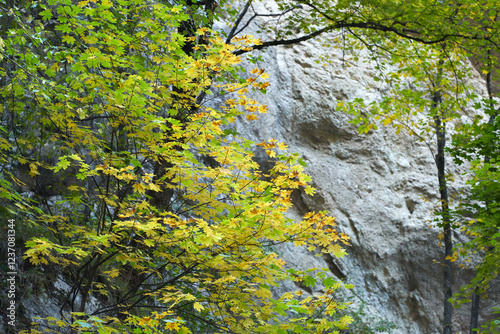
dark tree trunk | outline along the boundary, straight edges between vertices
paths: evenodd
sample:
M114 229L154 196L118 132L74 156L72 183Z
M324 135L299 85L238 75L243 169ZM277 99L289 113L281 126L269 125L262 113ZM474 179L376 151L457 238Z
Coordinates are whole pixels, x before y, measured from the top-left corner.
M478 329L478 322L480 306L480 296L477 292L477 288L473 293L472 298L471 313L470 330L470 334L475 334L479 333L474 329Z
M437 115L435 118L437 134L437 150L436 161L438 172L439 188L441 204L441 209L443 225L443 234L444 232L443 242L445 247L444 258L444 281L443 285L444 297L443 328L443 334L452 334L452 326L451 322L453 310L453 307L450 301L452 297L452 267L451 258L453 250L451 224L451 220L449 214L449 203L445 171L445 157L444 150L446 143L445 137L446 133L445 125L442 121L441 116Z
M212 15L217 6L217 1L213 0L198 1L186 0L187 11L191 18L183 22L178 28L178 33L187 37L197 37L198 23L193 18L193 13L197 12L199 7L203 6L203 9L209 18L205 24L205 27L211 28L213 21ZM151 203L156 207L163 210L171 210L175 192L170 188L163 186L161 192L149 191L147 193L151 198ZM198 104L205 95L205 92L193 92L199 96L193 96L193 101L187 99L183 110L173 117L184 123L188 116L196 112L198 108ZM160 158L154 165L154 173L155 171L154 182L162 178L168 170L172 168L172 164L170 162ZM183 52L187 55L194 56L194 47L198 44L208 44L208 36L201 36L198 41L186 41L182 48ZM173 91L178 94L193 94L173 86Z
M444 298L443 321L443 334L452 334L452 321L453 307L450 301L452 297L452 265L451 258L453 250L451 223L451 218L449 214L449 202L446 175L445 176L446 165L445 158L446 136L446 122L443 122L443 116L438 109L442 99L441 87L440 83L442 75L442 69L439 67L434 90L432 107L435 111L434 119L436 132L437 153L435 157L435 161L438 173L438 178L441 206L441 210L443 230L443 242L445 247L444 256L444 279L443 286ZM443 65L443 61L439 61L439 66Z

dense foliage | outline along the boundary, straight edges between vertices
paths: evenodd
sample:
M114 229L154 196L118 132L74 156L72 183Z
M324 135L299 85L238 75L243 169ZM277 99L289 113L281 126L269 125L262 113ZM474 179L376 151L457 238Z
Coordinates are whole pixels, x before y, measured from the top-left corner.
M308 194L314 193L298 155L285 153L286 145L272 140L260 144L274 164L270 170L262 171L252 157L255 144L237 135L232 125L236 118L244 115L251 121L267 109L247 96L248 90L264 91L267 85L263 69L256 68L248 79L240 79L240 59L234 53L260 42L252 37L233 38L231 45L225 43L220 35L206 27L187 29L192 19L183 6L132 0L71 2L66 0L52 0L47 3L37 2L12 9L11 27L1 41L2 67L1 159L5 171L1 178L1 199L6 214L28 224L33 235L26 244L25 259L36 265L56 268L57 276L70 284L58 318L46 319L48 328L61 333L72 330L105 333L225 332L236 333L283 333L290 330L296 333L316 333L347 327L350 317L328 317L344 306L335 301L333 294L341 285L323 271L313 268L306 272L287 268L276 252L275 246L287 242L339 256L345 255L338 243L347 242L347 236L335 233L335 220L324 213L308 213L300 223L286 217L292 191L301 188ZM282 280L291 280L307 286L322 284L324 293L305 298L298 292L275 296L272 289ZM216 93L229 96L218 109L203 105L200 96ZM44 328L32 328L33 334Z

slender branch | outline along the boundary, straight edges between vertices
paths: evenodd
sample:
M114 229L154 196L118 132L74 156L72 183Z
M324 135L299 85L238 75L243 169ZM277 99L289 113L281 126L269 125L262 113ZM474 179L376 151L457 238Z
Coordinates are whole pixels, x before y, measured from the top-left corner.
M226 44L230 44L231 41L234 36L236 35L235 32L241 22L243 18L246 14L253 0L249 0L245 5L245 6L235 22L233 27L228 35L228 36L225 42ZM248 22L246 26L245 24L245 28L248 24Z
M82 119L79 119L76 121L80 122L84 122L93 120L98 119L108 119L114 117L110 115L95 115L97 116L93 116Z
M308 35L305 35L298 38L290 39L284 39L265 42L261 44L257 45L253 45L250 50L239 50L234 52L235 55L239 55L255 50L259 50L264 49L271 46L288 45L295 44L314 38L322 34L335 29L335 28L329 26L322 29L316 31Z
M302 7L292 7L280 13L276 13L264 14L255 13L246 23L243 27L236 32L235 35L237 35L242 32L245 28L247 28L254 19L258 17L280 17L284 15L289 12Z

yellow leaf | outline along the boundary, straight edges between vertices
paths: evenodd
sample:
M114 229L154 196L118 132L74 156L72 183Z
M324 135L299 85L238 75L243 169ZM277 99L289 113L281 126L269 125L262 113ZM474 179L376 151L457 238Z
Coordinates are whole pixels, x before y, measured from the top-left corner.
M155 191L155 192L159 192L161 191L160 187L159 187L153 183L150 183L148 186L149 189Z
M281 150L285 150L288 146L284 143L279 143L277 144L279 149Z
M271 157L275 157L276 156L276 152L275 151L267 150L266 149L266 153Z
M180 328L180 326L178 322L171 322L166 324L166 328L170 330L179 330Z
M197 302L195 302L193 306L197 311L200 311L204 309L203 305L201 303Z
M36 177L34 176L41 174L38 172L37 165L35 163L31 163L30 166L30 170L29 175L32 177Z
M120 272L120 270L116 268L115 269L108 271L104 272L107 274L112 278L117 277L119 276Z
M141 194L145 194L145 189L144 185L140 183L137 183L133 185L133 187L136 191L137 192Z
M315 188L314 188L311 186L307 186L305 190L304 190L306 194L311 195L309 196L313 196L314 195L316 191Z

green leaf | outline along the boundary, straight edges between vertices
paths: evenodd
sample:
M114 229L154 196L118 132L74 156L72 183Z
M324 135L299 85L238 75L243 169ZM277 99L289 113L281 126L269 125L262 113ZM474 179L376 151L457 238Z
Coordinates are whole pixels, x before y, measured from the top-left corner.
M71 164L67 157L61 157L59 160L59 161L54 168L54 172L58 173L61 169L66 170L70 165Z
M337 283L337 281L332 277L328 277L324 279L323 280L322 282L325 287L328 288L332 287L333 285Z
M41 17L42 15L42 20L47 21L51 19L52 17L52 11L49 9L45 9L44 11L40 12Z

